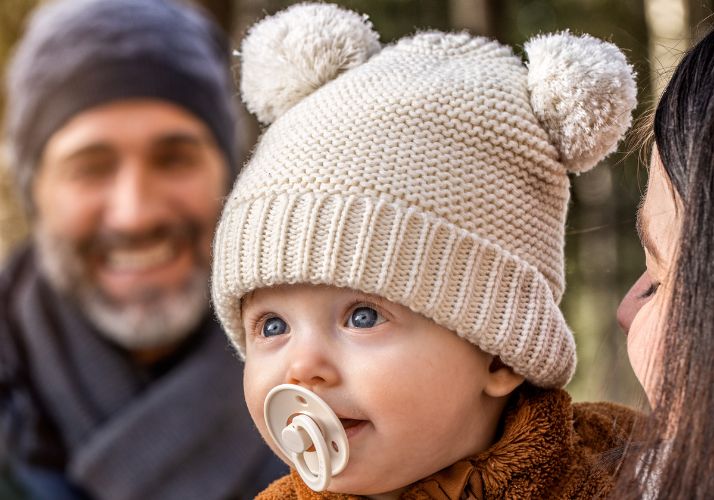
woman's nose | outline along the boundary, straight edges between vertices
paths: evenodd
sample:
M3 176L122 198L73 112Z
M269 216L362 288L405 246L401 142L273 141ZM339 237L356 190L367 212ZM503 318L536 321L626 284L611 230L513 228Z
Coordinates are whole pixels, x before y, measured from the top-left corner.
M649 278L645 271L633 285L622 300L617 310L617 321L622 330L627 334L637 313L646 302L640 298L642 290L646 289Z

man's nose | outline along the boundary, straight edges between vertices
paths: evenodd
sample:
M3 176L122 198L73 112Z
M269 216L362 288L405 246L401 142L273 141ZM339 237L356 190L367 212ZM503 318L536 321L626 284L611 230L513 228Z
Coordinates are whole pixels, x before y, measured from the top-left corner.
M161 193L152 177L148 171L148 167L140 161L125 161L119 168L107 197L105 219L106 230L130 233L138 233L151 230L161 223L162 217L166 217L165 208L161 206Z
M311 390L319 386L331 386L337 384L340 379L340 373L337 366L333 343L326 335L320 332L312 331L308 333L302 333L298 331L292 333L291 348L287 354L289 363L285 382L302 386Z

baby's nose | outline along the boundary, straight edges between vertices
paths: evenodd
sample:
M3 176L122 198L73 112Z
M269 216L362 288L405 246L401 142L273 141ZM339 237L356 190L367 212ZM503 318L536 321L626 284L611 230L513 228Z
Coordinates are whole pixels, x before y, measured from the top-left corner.
M315 338L296 339L295 346L289 354L289 365L285 382L305 387L312 390L318 386L331 386L339 383L340 373L335 361L335 356L324 342L320 342Z

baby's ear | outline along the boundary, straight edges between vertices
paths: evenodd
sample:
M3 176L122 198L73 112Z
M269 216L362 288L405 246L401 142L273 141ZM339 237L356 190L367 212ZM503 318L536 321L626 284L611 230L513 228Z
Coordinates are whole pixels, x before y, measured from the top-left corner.
M525 379L524 377L515 373L512 368L503 363L499 356L494 356L489 369L489 377L484 391L489 396L495 398L499 398L507 396L512 393L515 389L523 383Z
M331 4L304 3L295 5L259 22L251 28L241 47L241 96L249 111L265 124L269 124L308 95L343 72L362 64L381 49L379 38L367 17Z
M571 173L580 173L588 170L613 151L631 124L631 115L636 103L636 89L633 68L628 64L624 55L615 45L599 40L588 35L577 36L564 32L536 37L526 43L525 48L529 61L528 86L533 110L548 134L551 142L559 151L561 161Z

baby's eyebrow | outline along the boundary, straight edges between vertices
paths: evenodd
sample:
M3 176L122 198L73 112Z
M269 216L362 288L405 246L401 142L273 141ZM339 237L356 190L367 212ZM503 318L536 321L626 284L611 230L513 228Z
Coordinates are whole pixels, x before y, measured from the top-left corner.
M638 208L636 218L636 226L639 237L642 244L652 256L655 260L659 261L661 260L657 249L651 237L648 229L648 225L644 219L644 212L643 208L644 204L641 202Z
M367 302L371 302L380 307L386 308L388 301L384 298L380 296L367 294L363 292L359 291L355 291L355 299L358 301Z

